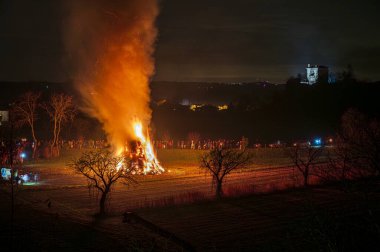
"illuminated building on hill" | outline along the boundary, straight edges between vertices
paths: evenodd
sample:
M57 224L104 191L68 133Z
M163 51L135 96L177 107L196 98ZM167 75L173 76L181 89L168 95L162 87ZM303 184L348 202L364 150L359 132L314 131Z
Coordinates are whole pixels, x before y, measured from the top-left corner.
M328 83L329 75L328 67L324 66L316 65L312 65L308 64L308 65L306 68L306 81L305 79L302 83L304 84L313 85L317 83Z

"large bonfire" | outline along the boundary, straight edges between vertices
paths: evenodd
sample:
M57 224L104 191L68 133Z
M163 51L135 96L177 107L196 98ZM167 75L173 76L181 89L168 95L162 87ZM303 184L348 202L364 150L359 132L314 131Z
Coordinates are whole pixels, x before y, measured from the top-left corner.
M132 141L131 143L124 148L118 148L117 155L129 156L131 160L130 167L133 171L133 173L140 174L159 174L164 172L164 168L160 164L156 157L149 137L149 133L144 134L141 122L135 120L134 124L134 128L135 136L137 140ZM120 167L124 165L126 164L120 164Z
M150 97L149 81L154 71L154 61L152 56L157 32L155 25L155 20L158 14L158 7L157 0L132 0L126 1L104 0L90 1L76 0L70 2L69 9L70 15L67 38L67 43L70 54L78 65L77 70L78 88L84 99L85 103L84 109L102 123L108 137L109 142L114 149L116 155L130 155L133 167L139 174L157 174L165 171L160 165L154 153L153 147L149 137L148 129L151 117L151 111L149 107Z

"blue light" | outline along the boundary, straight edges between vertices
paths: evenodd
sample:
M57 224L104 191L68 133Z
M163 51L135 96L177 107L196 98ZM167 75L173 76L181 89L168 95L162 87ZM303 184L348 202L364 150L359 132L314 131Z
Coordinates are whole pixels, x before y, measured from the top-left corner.
M1 175L4 180L9 180L11 176L11 170L8 168L1 168Z
M22 176L21 174L20 179L25 183L29 182L30 179L28 175L26 174L23 175Z
M24 159L26 158L26 154L24 152L20 154L20 157Z
M316 138L314 141L314 144L318 146L320 146L322 142L320 138Z

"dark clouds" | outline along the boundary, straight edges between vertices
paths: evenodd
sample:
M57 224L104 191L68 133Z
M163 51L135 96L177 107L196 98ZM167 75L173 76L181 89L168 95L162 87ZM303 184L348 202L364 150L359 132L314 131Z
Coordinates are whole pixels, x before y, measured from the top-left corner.
M160 40L158 44L157 57L158 64L157 77L165 80L165 76L170 75L176 80L189 79L251 80L260 79L266 79L276 81L283 81L288 76L302 71L307 63L323 64L331 66L335 69L339 69L350 63L354 65L359 74L364 74L371 78L379 80L380 76L377 71L367 71L368 65L380 67L375 54L367 53L380 45L380 33L377 27L377 8L379 4L375 1L334 1L320 0L315 2L290 0L285 1L273 0L265 0L247 1L243 0L227 1L195 0L184 4L183 1L165 0L160 20ZM366 58L365 63L361 59Z
M167 80L224 80L228 81L265 79L273 81L283 81L290 75L303 71L304 65L308 63L323 64L339 69L351 63L360 78L380 79L379 62L380 33L377 18L380 3L373 0L356 1L352 0L316 1L282 0L161 0L162 8L158 23L160 33L156 53L156 79ZM0 10L0 54L1 58L0 79L34 80L64 80L70 78L69 69L64 60L66 56L62 46L61 31L65 15L59 0L24 1L20 0L2 0Z
M5 0L1 0L0 6L0 80L61 80L66 78L67 74L62 66L62 62L64 51L61 35L61 11L59 7L59 1L39 0L39 1Z

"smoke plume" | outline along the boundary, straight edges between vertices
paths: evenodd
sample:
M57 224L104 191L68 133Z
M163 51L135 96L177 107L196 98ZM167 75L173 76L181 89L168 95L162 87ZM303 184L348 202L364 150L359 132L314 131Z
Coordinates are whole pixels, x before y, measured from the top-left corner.
M68 20L64 24L66 30L66 44L70 61L75 70L74 78L79 91L84 100L84 110L101 122L108 136L109 141L113 147L118 148L124 146L126 141L134 140L133 124L136 120L140 121L145 130L149 125L152 113L149 107L150 95L149 82L154 70L154 60L152 56L157 33L155 25L155 20L158 14L158 5L157 0L94 0L90 1L80 0L71 0L66 7Z

